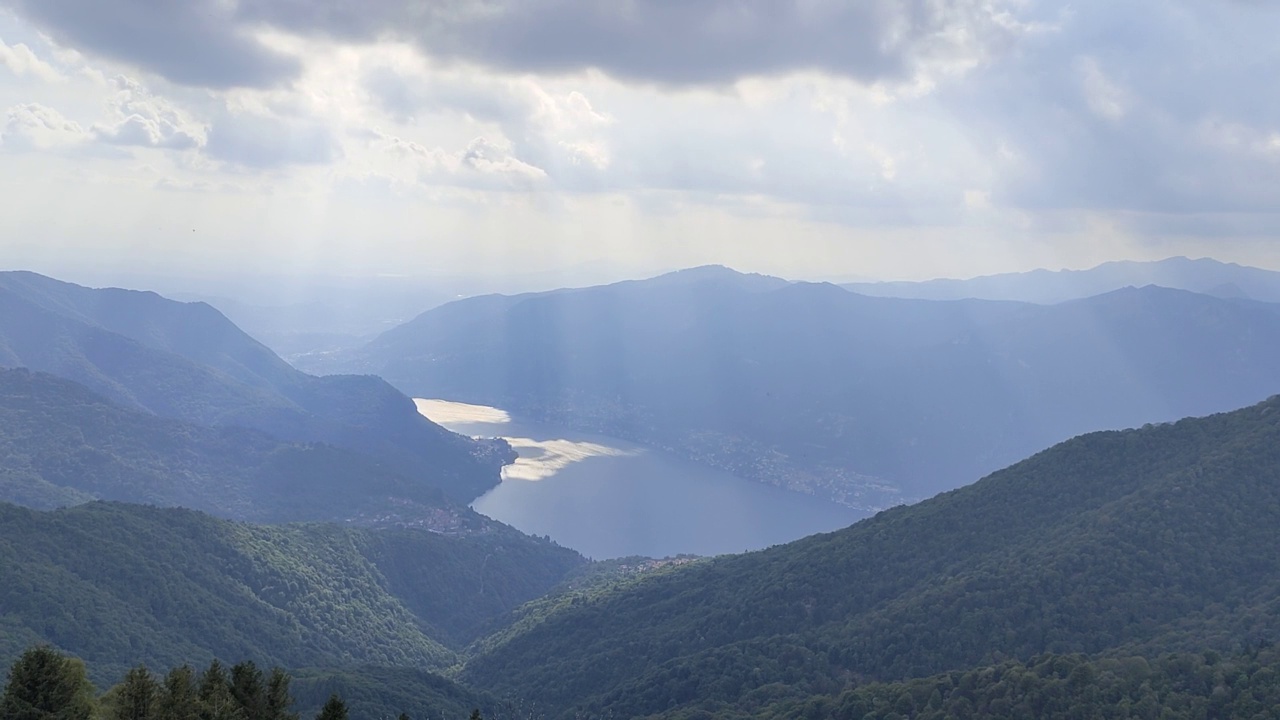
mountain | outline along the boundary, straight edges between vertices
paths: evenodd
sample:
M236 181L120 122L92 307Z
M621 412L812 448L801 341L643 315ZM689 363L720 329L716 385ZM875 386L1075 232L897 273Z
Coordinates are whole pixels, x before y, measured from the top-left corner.
M1280 634L1280 563L1275 527L1280 526L1280 396L1241 411L1132 430L1103 432L1077 437L963 488L911 506L896 507L840 531L749 554L704 560L556 604L491 642L466 664L462 679L500 694L512 694L547 709L550 717L745 716L779 698L831 697L874 681L898 681L1010 661L1031 662L1045 653L1153 657L1166 652L1230 652L1266 646Z
M317 443L286 443L262 432L236 427L205 427L118 406L74 382L24 369L0 370L0 457L7 458L0 470L0 500L43 509L103 500L186 507L233 519L266 522L309 521L354 521L364 524L415 524L451 534L481 532L496 525L466 508L450 502L440 489L409 480L368 456Z
M124 406L201 425L243 427L260 430L290 442L322 442L374 456L398 472L442 490L459 502L469 501L497 483L499 467L512 456L503 443L478 443L444 430L419 415L412 401L378 378L353 376L313 377L297 371L205 303L175 303L152 293L110 289L90 289L25 272L0 273L0 367L26 367L74 380Z
M452 538L421 530L358 530L329 525L258 526L221 520L193 511L93 502L70 509L42 512L0 503L0 658L6 665L31 643L48 642L87 661L100 678L118 679L129 666L142 662L153 668L252 658L262 666L333 668L362 666L441 669L456 662L456 653L505 612L546 592L585 561L574 552L512 532Z
M1237 656L1223 657L1217 653L1173 653L1150 659L1140 656L1089 659L1078 655L1043 655L1028 663L1012 661L905 682L869 684L832 695L797 698L777 697L765 692L755 705L751 717L762 719L775 718L822 717L837 720L896 720L909 717L925 720L961 720L972 717L1071 720L1075 718L1159 718L1168 719L1273 717L1280 698L1280 652L1254 648ZM673 717L706 717L695 711L687 714L673 713Z
M1054 306L975 300L941 302L860 296L826 284L794 283L709 267L638 282L530 295L478 297L445 305L381 336L344 360L343 370L377 373L408 394L498 406L519 415L646 443L743 476L873 510L951 489L1072 436L1091 430L1128 427L1237 408L1280 391L1280 306L1145 286Z
M1021 301L1050 304L1102 294L1130 286L1156 285L1226 298L1238 298L1280 303L1280 272L1221 262L1207 258L1193 259L1175 257L1153 262L1118 261L1106 263L1087 270L1040 270L984 276L970 279L939 279L920 282L867 282L845 283L840 287L862 294L874 296L938 300L977 299Z

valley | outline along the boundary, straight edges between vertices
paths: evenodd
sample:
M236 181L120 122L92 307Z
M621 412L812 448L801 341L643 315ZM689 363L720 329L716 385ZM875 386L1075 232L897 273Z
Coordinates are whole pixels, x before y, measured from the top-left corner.
M0 277L0 661L45 644L86 664L91 682L114 684L142 663L157 670L246 660L287 670L308 713L339 692L357 717L458 715L469 706L495 718L687 718L1065 716L1108 698L1197 717L1198 707L1234 712L1273 692L1276 603L1280 395L1250 403L1277 382L1271 351L1280 345L1280 313L1274 305L1157 288L1131 289L1053 306L870 299L831 287L706 268L621 286L450 302L354 353L329 359L359 373L374 351L415 342L391 368L397 385L448 386L488 404L411 397L373 375L313 376L291 367L207 305L177 303L152 294L84 288L25 273ZM1091 424L1102 425L964 483L953 479L1021 444ZM909 468L928 482L864 474ZM118 705L116 689L93 701L105 712ZM493 352L518 340L521 361ZM1188 407L1228 411L1181 418Z
M774 0L0 0L0 720L1280 720L1280 93L1280 1Z
M475 511L535 536L545 536L597 560L639 555L657 558L690 554L707 556L754 550L845 527L866 515L861 512L815 497L753 482L640 445L615 438L514 418L500 409L419 398L420 412L447 429L469 436L500 437L512 445L519 458L503 469L501 484L472 502Z

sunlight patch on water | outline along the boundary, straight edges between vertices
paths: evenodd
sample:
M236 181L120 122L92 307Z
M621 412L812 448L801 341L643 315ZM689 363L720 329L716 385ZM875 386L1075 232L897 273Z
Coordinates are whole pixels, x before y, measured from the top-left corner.
M639 455L640 451L615 448L599 444L558 439L541 441L528 438L508 437L507 439L519 456L515 463L502 469L502 479L509 480L538 481L552 476L569 465L593 457L623 457Z
M511 419L509 413L497 408L442 400L414 398L418 412L439 425L483 423L490 424L509 423Z
M509 442L519 456L514 463L503 468L502 475L503 480L536 481L545 479L574 464L593 457L629 457L643 454L642 449L626 449L593 442L577 441L561 438L536 439L522 436L527 431L514 424L506 411L496 408L435 399L415 399L419 413L449 430L472 436L501 437Z

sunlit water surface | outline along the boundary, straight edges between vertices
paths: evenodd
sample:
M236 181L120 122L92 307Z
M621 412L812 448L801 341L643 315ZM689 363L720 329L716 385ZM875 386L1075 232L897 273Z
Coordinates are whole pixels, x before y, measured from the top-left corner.
M533 535L545 536L596 559L638 555L658 557L681 554L711 555L757 549L844 527L865 516L857 510L739 478L619 439L543 425L514 417L496 408L438 400L417 399L420 413L449 429L464 435L507 438L520 457L503 471L501 484L472 503L475 510Z

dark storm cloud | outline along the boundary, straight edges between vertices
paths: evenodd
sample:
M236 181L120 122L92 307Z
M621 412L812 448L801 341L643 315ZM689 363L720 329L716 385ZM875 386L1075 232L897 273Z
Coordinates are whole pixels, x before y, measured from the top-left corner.
M796 3L743 3L739 0L525 0L500 3L408 3L383 0L359 5L338 1L245 0L241 5L242 16L284 28L303 28L345 37L370 38L392 33L417 42L429 55L460 59L506 69L545 72L598 68L617 77L669 83L717 83L746 76L812 68L863 79L905 76L910 72L913 54L961 19L969 5L958 3L943 11L940 4L898 0L830 1L800 1Z
M597 68L620 78L674 84L722 83L750 75L765 75L804 69L817 69L864 80L905 77L912 73L918 54L932 52L956 41L952 31L962 26L970 38L1003 32L988 3L903 0L744 2L740 0L532 0L485 2L412 2L384 0L355 4L339 0L242 0L239 11L243 18L284 28L368 40L389 35L416 42L430 56L458 59L513 71L555 72Z
M739 0L393 0L182 0L2 0L70 46L129 61L180 83L213 87L270 85L295 75L297 63L260 45L247 34L249 28L270 27L287 32L368 41L390 38L417 44L427 55L520 72L558 72L597 68L620 78L671 84L717 84L749 76L813 68L866 81L911 77L922 56L953 52L957 44L993 42L1006 33L991 3L968 0L940 3L927 0L797 0L793 2L743 2Z
M8 5L62 43L76 49L131 63L183 84L216 88L241 86L254 87L273 86L298 74L299 62L264 47L246 34L226 5L215 0L0 0L0 6Z

